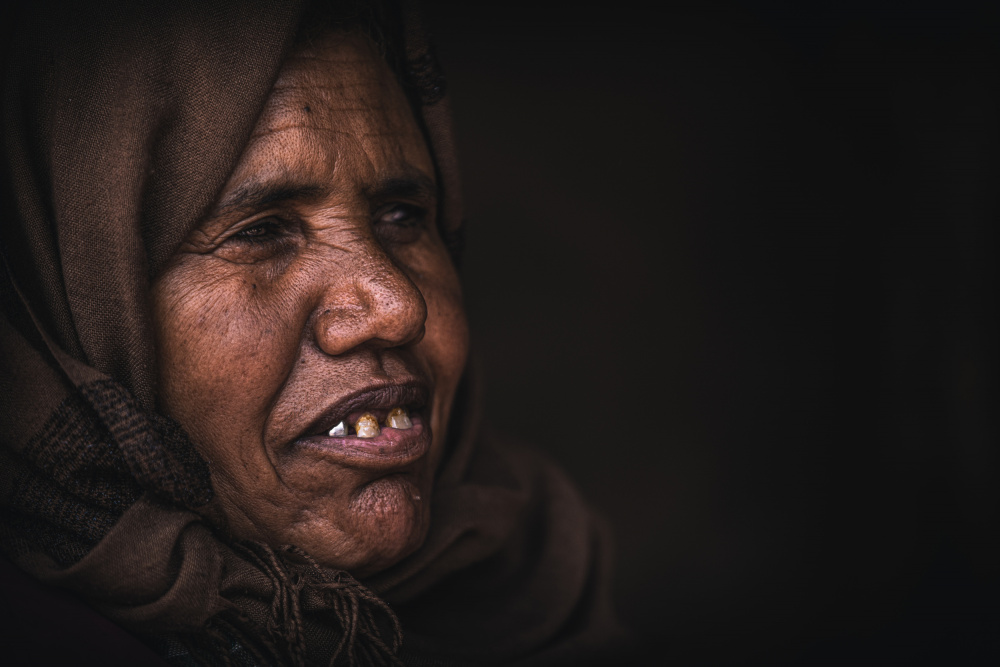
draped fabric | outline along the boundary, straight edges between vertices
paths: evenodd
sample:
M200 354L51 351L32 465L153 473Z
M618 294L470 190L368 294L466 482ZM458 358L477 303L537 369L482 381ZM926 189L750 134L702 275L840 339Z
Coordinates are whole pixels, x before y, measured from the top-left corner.
M0 281L0 548L8 559L40 582L71 592L169 658L215 664L436 664L476 663L573 664L615 655L622 642L608 599L609 554L604 530L557 468L531 450L492 439L479 428L474 377L468 373L458 399L448 452L437 477L428 540L415 554L364 582L317 565L295 546L227 542L199 512L213 497L208 468L179 425L155 412L156 376L148 299L150 280L209 209L235 166L297 32L304 9L301 2L189 2L36 3L15 13L4 57L2 267ZM407 4L386 3L387 12L399 18L400 76L434 157L442 190L441 234L456 247L463 216L447 96L417 13Z

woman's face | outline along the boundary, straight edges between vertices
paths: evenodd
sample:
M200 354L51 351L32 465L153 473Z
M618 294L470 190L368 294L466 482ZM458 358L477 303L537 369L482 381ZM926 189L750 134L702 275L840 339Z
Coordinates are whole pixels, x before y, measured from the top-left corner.
M183 425L211 467L219 509L234 537L300 546L321 562L363 576L387 567L418 547L427 532L434 471L442 452L451 405L467 354L467 330L457 276L436 227L436 190L433 163L403 93L388 68L365 37L335 32L287 60L249 143L211 215L186 240L154 284L152 292L160 374L159 407ZM380 434L367 438L355 435L354 423L367 412L381 423ZM391 408L407 409L412 428L384 426Z

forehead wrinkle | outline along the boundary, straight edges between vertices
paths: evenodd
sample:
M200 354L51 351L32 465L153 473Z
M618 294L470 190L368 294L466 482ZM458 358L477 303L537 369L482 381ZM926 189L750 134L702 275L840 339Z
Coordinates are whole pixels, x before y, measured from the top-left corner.
M286 62L297 61L310 61L330 63L351 63L363 61L361 59L349 56L341 56L325 57L321 55L312 54L305 52L300 52L289 57Z
M388 108L379 95L369 102L366 98L371 97L349 89L332 90L325 86L303 86L295 93L274 95L268 104L252 136L256 138L275 132L298 128L308 130L342 134L347 133L363 134L369 132L369 127L399 127L401 119ZM356 88L363 90L362 85Z
M289 174L308 170L315 165L326 165L337 160L338 155L333 155L319 142L311 141L307 131L295 125L284 128L265 129L259 132L249 144L242 161L244 167L257 172L283 171ZM289 157L295 158L290 162Z
M321 78L321 75L304 70L295 73L295 76L283 76L275 83L271 90L272 95L277 92L285 93L290 91L311 90L324 87L318 84L315 80ZM360 89L366 86L371 77L365 77L352 74L350 79L346 79L336 83L336 88L346 90ZM300 77L307 79L301 82L288 82L284 79L294 79ZM373 70L367 74L378 74Z
M380 61L371 62L366 58L350 58L331 60L317 58L303 59L289 58L271 90L296 89L314 87L317 83L328 84L335 77L337 88L356 88L363 87L369 82L381 79L383 72L379 66ZM318 68L316 63L322 63L327 67Z
M352 41L326 44L328 54L330 48L338 50L333 57L322 57L312 53L300 54L299 62L285 67L267 103L247 148L243 172L253 174L255 181L267 184L285 181L294 184L322 184L326 196L340 197L353 188L371 192L380 182L416 173L431 177L434 171L424 138L417 125L405 95L388 67L371 48ZM327 62L351 65L343 67L326 67ZM335 57L345 49L350 49L346 57Z
M285 62L290 72L307 67L315 63L320 63L332 66L342 66L346 68L354 68L354 70L364 70L366 71L375 69L372 65L366 58L350 57L328 57L304 55L290 56Z
M341 30L333 29L323 34L320 38L301 45L292 55L289 59L318 60L324 62L332 62L348 60L353 61L365 60L368 56L381 61L378 49L368 36L354 30Z
M298 130L319 130L330 134L347 135L353 134L352 132L329 127L313 125L305 126L299 123L289 123L288 125L256 131L251 135L251 139L260 139L286 132L292 132Z

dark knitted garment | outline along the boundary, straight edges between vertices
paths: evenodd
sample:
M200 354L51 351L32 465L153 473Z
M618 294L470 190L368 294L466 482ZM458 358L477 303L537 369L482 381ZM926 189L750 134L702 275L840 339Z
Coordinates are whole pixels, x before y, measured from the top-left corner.
M81 384L78 393L65 398L43 428L17 455L5 453L5 473L13 480L0 512L0 538L7 556L15 560L27 554L43 552L64 568L73 565L91 551L146 490L165 502L192 509L205 505L212 497L209 469L178 425L165 417L141 412L125 388L110 379ZM233 543L233 554L264 574L271 592L267 606L255 599L239 601L245 590L229 597L238 604L214 616L205 626L175 632L143 634L147 642L175 664L206 665L395 665L402 638L399 623L389 607L347 573L324 570L298 549L288 546L275 550L260 543Z
M19 454L6 454L5 468L12 472L13 484L3 510L2 528L7 548L13 555L39 550L52 556L60 565L67 566L80 560L107 532L120 517L141 495L142 489L131 474L123 452L108 432L99 422L93 409L82 396L75 394L65 398L38 435L30 440Z
M126 388L111 380L100 380L80 385L78 393L66 397L42 429L19 453L6 461L14 481L7 504L3 508L3 530L12 554L40 550L52 556L60 565L68 566L82 558L146 489L191 510L206 505L213 497L208 467L175 421L159 415L141 413Z
M428 538L412 555L363 581L319 565L291 546L235 543L203 513L212 496L209 468L177 425L156 413L157 373L149 298L149 283L212 206L246 145L279 71L301 30L302 0L50 3L41 0L17 11L4 50L0 317L0 551L20 569L45 585L68 592L179 664L238 665L390 664L441 665L500 663L531 665L576 664L602 657L617 663L623 636L611 610L607 534L559 469L532 451L493 439L478 427L478 393L468 376L457 398L445 454L436 475ZM399 57L396 70L435 162L440 234L455 257L461 248L462 205L446 87L411 2L374 2L390 17L381 36ZM316 2L343 17L367 3Z

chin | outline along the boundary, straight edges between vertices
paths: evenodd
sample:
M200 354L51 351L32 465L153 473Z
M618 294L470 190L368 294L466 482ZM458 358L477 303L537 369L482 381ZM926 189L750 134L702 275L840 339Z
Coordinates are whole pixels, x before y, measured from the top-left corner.
M410 475L397 474L380 478L361 486L352 493L348 507L331 509L330 514L311 511L304 512L308 519L268 541L293 544L305 550L320 564L332 568L345 570L357 577L367 577L393 565L417 549L426 538L430 516L429 492L421 490L412 480Z

